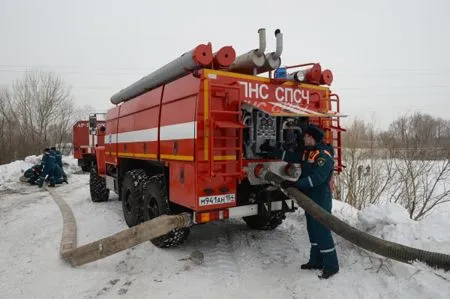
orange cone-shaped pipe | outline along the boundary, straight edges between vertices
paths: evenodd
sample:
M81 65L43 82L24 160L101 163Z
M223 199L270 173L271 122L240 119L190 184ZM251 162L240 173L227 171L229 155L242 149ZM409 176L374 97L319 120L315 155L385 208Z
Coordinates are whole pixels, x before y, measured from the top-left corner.
M321 69L321 65L317 63L318 64L315 64L305 72L305 81L309 83L319 83L322 74Z
M214 64L216 68L218 67L223 68L228 67L234 62L236 57L236 53L232 46L225 46L218 50L217 52L213 54L214 58Z
M320 82L318 82L322 85L331 85L331 84L333 81L333 75L331 71L327 69L323 71L321 75Z
M211 42L207 44L201 44L196 47L192 52L192 57L194 61L198 64L205 66L210 65L213 59L212 48Z

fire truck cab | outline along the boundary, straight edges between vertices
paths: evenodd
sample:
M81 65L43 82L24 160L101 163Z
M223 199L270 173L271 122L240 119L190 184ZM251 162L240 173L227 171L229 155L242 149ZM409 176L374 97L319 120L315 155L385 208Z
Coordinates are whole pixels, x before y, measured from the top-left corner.
M97 145L103 145L104 141L104 131L105 121L104 119L105 113L89 113L89 120L80 120L75 123L72 130L73 154L74 158L78 160L78 164L81 168L83 172L89 172L93 163L95 160L95 149Z

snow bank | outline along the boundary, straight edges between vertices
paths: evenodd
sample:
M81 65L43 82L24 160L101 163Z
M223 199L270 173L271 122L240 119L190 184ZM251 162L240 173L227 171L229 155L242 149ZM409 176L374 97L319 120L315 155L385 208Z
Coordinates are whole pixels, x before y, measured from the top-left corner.
M377 226L384 226L394 224L392 225L403 223L410 223L409 215L406 209L400 205L395 203L386 203L378 206L374 205L370 205L362 210L358 215L359 219L363 224L366 228L370 229Z
M344 202L337 200L333 200L332 207L332 213L340 219L350 225L355 226L358 222L358 215L359 211L357 209L350 205Z
M450 227L450 221L449 212L442 210L441 213L437 213L432 217L428 217L421 221L415 221L410 219L407 210L399 204L389 203L377 205L371 205L365 208L358 213L358 218L360 222L358 226L361 229L375 236L409 246L427 250L450 253L450 235L447 228Z
M39 156L33 155L32 156L28 156L23 160L19 160L6 164L0 165L0 186L8 185L12 183L16 183L19 182L19 179L27 169L31 167L36 164L41 163L42 155ZM74 156L63 156L62 158L63 166L64 170L68 176L80 170L80 168L77 164L77 160L72 157Z

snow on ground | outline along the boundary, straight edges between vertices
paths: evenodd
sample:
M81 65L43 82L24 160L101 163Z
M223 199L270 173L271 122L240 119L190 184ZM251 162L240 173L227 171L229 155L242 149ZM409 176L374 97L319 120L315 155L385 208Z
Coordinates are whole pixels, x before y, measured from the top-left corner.
M409 265L387 260L357 248L345 240L335 235L341 270L336 276L328 280L321 280L316 276L321 272L299 270L300 264L308 260L309 246L304 214L301 209L289 215L283 224L273 231L251 231L240 219L194 226L186 244L178 248L166 250L156 248L149 241L106 258L74 269L59 258L59 245L62 229L62 221L59 209L47 192L35 186L28 186L17 181L22 169L35 162L16 162L0 166L0 183L9 187L0 192L0 224L2 228L0 247L0 298L239 298L450 298L450 275L439 270L433 270L421 264ZM370 206L360 212L340 201L334 201L333 213L346 222L377 236L404 244L450 254L450 219L448 210L443 210L440 215L417 222L409 220L402 207L394 205ZM121 203L114 194L107 203L91 203L89 196L88 175L74 173L70 177L69 183L53 190L63 196L73 209L77 222L79 246L127 228L122 216ZM193 250L200 250L205 255L204 264L196 265L185 259ZM76 171L75 162L66 157L68 170Z
M24 160L18 160L8 164L0 165L0 193L2 189L3 190L9 189L10 186L16 186L19 178L28 169L34 165L40 163L43 155L37 156L35 155L26 157ZM80 168L77 164L77 160L70 156L63 156L62 158L63 166L64 170L69 177L74 173L80 170Z

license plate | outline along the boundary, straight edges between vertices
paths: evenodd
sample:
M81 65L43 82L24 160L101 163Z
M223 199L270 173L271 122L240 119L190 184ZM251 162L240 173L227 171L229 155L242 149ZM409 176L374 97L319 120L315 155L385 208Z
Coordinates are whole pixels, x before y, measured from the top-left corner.
M213 195L209 196L199 197L199 205L202 206L214 205L231 203L235 202L235 194L225 194L221 195Z

